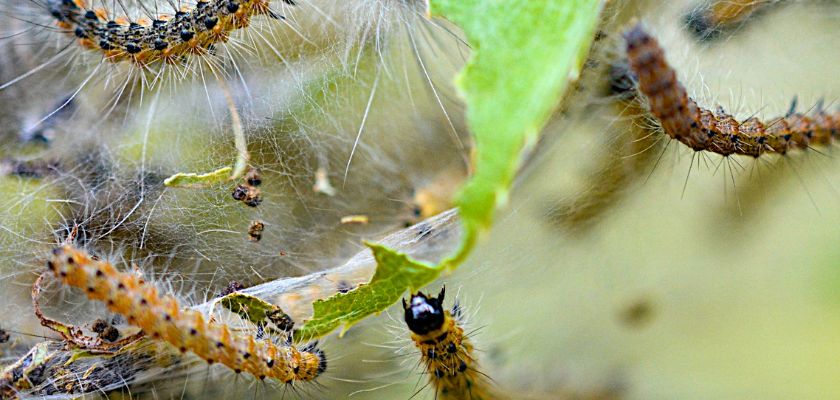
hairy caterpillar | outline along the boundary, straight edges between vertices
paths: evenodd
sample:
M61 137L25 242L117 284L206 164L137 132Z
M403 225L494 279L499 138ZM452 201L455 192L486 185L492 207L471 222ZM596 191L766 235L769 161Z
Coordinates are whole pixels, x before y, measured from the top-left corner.
M477 370L477 362L473 355L474 348L459 322L460 310L457 303L451 312L443 308L445 289L444 287L437 297L428 296L422 292L412 295L408 303L403 299L404 316L406 324L411 331L411 337L421 354L421 359L435 392L435 397L442 400L451 399L489 399L499 397L490 392L490 384L485 376Z
M234 0L198 1L193 10L179 10L172 16L162 15L152 21L144 19L129 21L124 18L110 19L105 9L88 9L84 0L48 0L47 5L51 14L57 19L59 27L78 38L83 47L102 51L105 58L113 62L129 60L142 65L160 61L172 63L189 54L202 54L211 50L215 44L227 41L231 32L249 25L251 17L258 15L267 15L275 19L280 17L269 9L268 0ZM287 4L294 5L293 0L282 0Z
M714 0L709 4L701 5L686 15L685 20L690 32L694 33L699 38L704 40L718 37L723 33L740 25L752 16L771 5L780 3L780 0Z
M767 153L785 154L792 149L806 149L813 146L828 146L840 132L840 113L827 114L819 104L811 116L795 112L796 104L795 99L787 115L763 122L754 116L740 122L720 108L714 112L698 105L687 93L676 77L676 73L666 62L664 52L655 39L638 24L624 33L627 53L631 69L638 79L639 92L647 98L651 112L659 122L666 134L696 151L705 151L726 156L734 154L751 156L757 158Z
M256 341L253 336L245 336L234 333L225 325L207 322L199 311L183 310L172 296L159 296L156 288L135 275L119 272L108 262L94 260L82 251L66 245L54 250L51 258L47 263L48 268L66 284L86 290L87 297L105 302L110 310L126 316L128 322L141 328L152 337L164 340L182 352L191 351L209 363L218 362L238 372L247 372L261 379L270 378L289 383L296 381L311 381L326 370L327 362L323 351L314 347L299 350L290 346L279 346L267 340Z

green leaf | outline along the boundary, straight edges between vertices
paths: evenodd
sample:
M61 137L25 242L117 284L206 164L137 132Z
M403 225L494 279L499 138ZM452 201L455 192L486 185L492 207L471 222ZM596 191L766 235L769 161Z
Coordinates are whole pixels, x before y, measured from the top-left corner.
M217 183L222 182L228 179L232 170L232 167L223 167L211 172L203 174L189 173L178 173L169 177L164 180L164 185L168 187L195 188L204 187Z
M475 173L462 189L456 200L464 226L463 242L457 252L436 266L421 263L386 247L369 244L377 261L377 270L370 283L347 293L337 295L314 303L314 317L300 329L298 338L312 338L324 335L341 325L346 328L368 315L381 312L399 299L406 290L415 290L435 280L442 271L457 268L469 255L480 233L491 226L496 208L506 202L509 188L518 169L523 152L529 144L533 144L570 83L578 76L595 31L602 4L600 0L430 0L430 13L448 18L463 29L473 50L472 58L456 82L467 104L467 120L476 145Z
M464 30L474 50L473 57L456 81L467 102L467 121L474 137L477 152L475 175L463 188L457 200L467 231L490 228L496 207L505 203L510 185L519 165L522 149L534 142L561 98L569 82L578 76L593 36L602 3L598 0L548 0L542 1L522 0L516 1L494 0L431 0L430 13L448 18Z
M353 291L338 294L325 300L318 300L313 305L315 318L295 332L295 341L306 340L321 336L342 325L345 329L369 315L381 312L401 298L406 289L415 290L433 281L439 274L442 268L414 260L405 255L378 244L365 242L372 251L377 264L377 270L369 283L361 285Z

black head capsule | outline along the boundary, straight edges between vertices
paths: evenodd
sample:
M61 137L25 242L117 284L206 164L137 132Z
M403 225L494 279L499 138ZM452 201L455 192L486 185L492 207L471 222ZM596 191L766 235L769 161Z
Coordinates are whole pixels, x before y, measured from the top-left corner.
M443 288L437 298L428 296L420 292L412 296L407 305L404 299L403 304L405 314L405 320L410 330L416 334L423 335L435 330L440 329L443 325L445 317L444 310L442 305L445 293L445 288Z

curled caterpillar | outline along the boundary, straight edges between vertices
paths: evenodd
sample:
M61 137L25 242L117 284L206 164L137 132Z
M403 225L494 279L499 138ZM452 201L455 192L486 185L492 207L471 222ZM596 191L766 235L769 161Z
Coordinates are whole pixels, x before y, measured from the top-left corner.
M421 354L421 361L424 366L436 393L435 398L443 400L450 399L468 399L479 400L499 397L490 393L490 385L485 376L477 370L477 363L473 355L474 349L458 320L460 313L457 303L451 312L443 309L445 287L436 298L419 292L411 297L407 304L403 298L404 317L407 325L411 332L411 337Z
M247 372L261 379L270 378L286 383L297 381L311 381L325 371L327 365L324 352L314 346L299 350L291 346L278 346L268 340L256 341L254 336L236 335L225 325L206 321L200 312L193 310L184 310L172 296L159 296L156 288L133 274L120 272L110 263L92 259L87 253L68 245L54 249L47 266L64 284L86 290L88 298L104 302L111 311L124 315L130 324L140 327L151 337L161 339L183 352L191 351L209 363L219 362L238 373Z
M631 69L637 78L639 91L647 98L650 110L659 122L666 134L696 151L706 151L726 156L734 154L745 155L757 158L766 153L786 154L790 149L806 149L813 146L828 146L840 132L840 113L827 114L819 105L813 115L806 115L795 111L796 105L795 99L787 115L764 122L754 117L739 121L719 107L715 112L703 108L687 95L686 90L677 79L675 71L666 63L663 48L638 24L624 33L627 55Z
M48 0L47 5L52 16L56 18L58 25L70 35L76 36L83 47L101 51L108 60L115 62L130 60L142 65L163 61L169 63L177 62L180 58L189 54L205 54L217 43L226 42L233 31L248 26L252 16L266 15L272 18L281 18L269 9L269 0L199 0L193 9L176 11L174 16L162 15L151 21L144 19L129 21L125 18L110 19L105 10L87 8L84 0ZM294 5L294 0L283 0L285 4Z

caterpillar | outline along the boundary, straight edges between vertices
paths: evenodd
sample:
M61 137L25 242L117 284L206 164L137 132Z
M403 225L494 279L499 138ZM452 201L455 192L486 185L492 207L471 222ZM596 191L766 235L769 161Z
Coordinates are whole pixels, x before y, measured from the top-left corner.
M827 113L819 103L812 115L797 113L795 98L787 114L764 122L753 116L740 122L720 107L714 112L700 106L688 95L683 85L677 80L676 73L667 63L663 50L655 39L644 30L639 23L624 33L627 55L631 69L637 78L639 91L647 99L650 111L670 138L677 140L695 151L705 151L725 156L736 154L757 158L768 153L784 155L791 149L806 149L810 147L830 145L840 133L840 113Z
M61 29L77 38L80 45L85 48L101 51L106 59L113 62L129 60L141 65L145 65L157 62L176 63L181 58L190 54L204 54L212 50L214 44L226 42L233 31L249 26L252 16L263 15L276 19L282 18L269 9L269 0L202 0L197 2L192 10L183 9L175 12L174 16L162 15L150 21L144 18L133 21L123 18L110 19L106 10L87 8L85 0L47 0L47 7ZM282 0L289 5L294 5L294 0Z
M436 298L420 292L411 296L407 304L403 298L404 319L411 333L411 338L420 351L421 359L435 392L435 399L471 399L476 400L498 398L490 390L490 383L485 375L478 371L476 360L473 355L474 349L459 320L461 311L457 303L451 312L442 308L445 295L444 287Z
M225 325L206 321L203 315L195 310L183 310L176 299L170 296L160 296L154 286L145 282L137 275L120 272L110 263L93 259L85 252L68 245L64 245L53 250L52 256L47 262L47 268L66 285L84 289L88 297L104 302L111 311L124 315L129 323L138 326L153 338L158 338L172 345L183 353L189 350L209 363L219 362L238 373L247 372L261 379L270 378L286 383L313 380L326 370L327 362L324 352L313 345L301 350L291 346L278 346L268 340L257 341L254 337L236 334Z
M772 5L780 3L780 0L714 0L709 4L703 5L694 9L685 16L686 27L701 40L705 40L717 38L723 33L739 26L753 16Z

